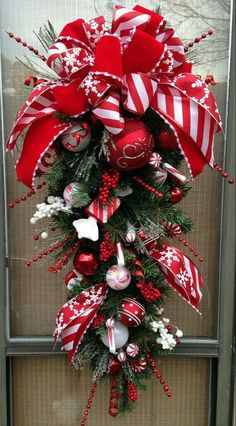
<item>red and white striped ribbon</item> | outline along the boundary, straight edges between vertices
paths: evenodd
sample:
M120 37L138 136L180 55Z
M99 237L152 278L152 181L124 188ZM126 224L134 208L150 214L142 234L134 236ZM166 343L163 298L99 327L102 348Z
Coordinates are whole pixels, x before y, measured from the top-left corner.
M148 76L146 75L135 73L131 73L125 75L123 79L122 94L122 98L124 107L128 110L139 115L143 115L149 106L157 88L157 83Z
M19 112L17 116L9 137L7 143L7 149L11 150L13 149L18 138L23 131L36 120L44 116L54 113L56 110L56 103L53 94L51 90L52 83L43 83L42 85L38 85L31 93L28 99Z
M123 130L124 126L124 119L120 113L120 96L118 92L112 92L109 96L99 103L99 106L93 109L93 115L101 121L110 133L114 134L118 134Z

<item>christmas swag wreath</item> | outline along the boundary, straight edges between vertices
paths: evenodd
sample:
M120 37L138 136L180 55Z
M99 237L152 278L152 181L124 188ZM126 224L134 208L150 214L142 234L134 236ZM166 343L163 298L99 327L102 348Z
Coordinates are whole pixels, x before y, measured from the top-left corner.
M208 85L215 80L210 76L204 81L192 72L192 64L187 59L188 49L211 33L211 29L186 47L174 31L159 14L137 5L132 10L122 7L115 7L111 28L107 25L103 16L87 21L79 19L66 25L57 37L51 23L40 29L38 37L47 51L47 58L12 33L7 34L26 47L48 65L52 78L30 75L24 83L33 90L18 114L7 143L7 149L13 151L20 136L25 135L16 166L17 179L30 188L29 196L47 184L47 198L36 206L36 211L30 221L34 225L45 217L49 224L49 231L38 232L44 240L54 231L55 243L25 263L29 266L49 255L55 257L48 271L56 274L71 261L71 270L64 279L68 290L68 301L60 309L56 318L55 343L61 337L63 350L68 352L70 363L77 368L87 365L93 370L93 384L81 425L85 424L98 381L104 375L111 375L111 386L109 414L114 417L120 412L129 409L138 398L138 391L145 389L144 381L154 372L168 398L172 395L160 372L154 359L174 349L183 333L166 318L162 318L164 301L173 288L198 313L203 278L191 259L171 242L172 236L182 242L199 261L204 260L181 236L191 230L192 222L177 205L190 189L189 180L200 174L206 164L216 167L226 178L228 174L213 162L213 142L215 133L222 130L221 120L214 97ZM185 176L178 168L184 159L187 164L189 176ZM9 205L13 207L25 198L24 196ZM45 182L35 181L44 174Z

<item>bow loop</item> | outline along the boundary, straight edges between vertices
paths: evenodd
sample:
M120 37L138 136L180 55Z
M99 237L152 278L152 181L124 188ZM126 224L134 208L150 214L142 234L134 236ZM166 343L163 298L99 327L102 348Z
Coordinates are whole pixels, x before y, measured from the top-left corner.
M122 65L121 46L119 38L115 35L107 34L102 36L97 44L95 52L95 60L92 72L100 75L107 79L112 79L115 84L120 87L123 74Z
M128 46L125 50L123 54L123 73L126 74L134 72L140 72L145 74L149 73L156 68L162 58L165 48L162 43L157 41L148 34L143 32L139 30L136 30L132 38L132 42L130 42ZM139 54L140 51L143 54Z
M122 93L122 99L124 108L129 111L140 115L143 115L149 106L154 95L157 89L157 82L153 80L147 75L143 74L130 73L124 76L123 80Z
M97 44L103 35L109 32L109 28L105 20L104 16L100 16L100 17L95 18L83 23L83 25L85 32L87 36L88 42L91 48L94 50Z

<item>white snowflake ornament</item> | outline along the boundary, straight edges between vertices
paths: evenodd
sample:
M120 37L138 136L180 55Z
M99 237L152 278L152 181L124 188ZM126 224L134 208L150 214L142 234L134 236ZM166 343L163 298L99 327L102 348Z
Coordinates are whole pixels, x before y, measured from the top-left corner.
M80 239L85 238L89 239L93 241L97 241L99 237L99 232L96 218L90 217L86 219L80 219L73 221L73 225L75 228L78 234L78 238Z

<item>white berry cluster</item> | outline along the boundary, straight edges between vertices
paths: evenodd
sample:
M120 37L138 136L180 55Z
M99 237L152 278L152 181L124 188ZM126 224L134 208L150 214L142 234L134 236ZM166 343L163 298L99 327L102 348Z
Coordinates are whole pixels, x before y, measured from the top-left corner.
M57 215L59 211L70 213L71 211L69 207L65 204L64 199L63 199L59 197L49 196L47 199L47 203L43 203L39 204L36 205L37 209L30 221L31 224L34 224L40 219L47 217L49 218L54 215Z
M171 333L170 332L167 327L170 321L168 318L163 318L162 320L154 321L150 322L150 327L154 332L159 334L159 337L157 337L156 342L161 345L162 349L169 350L173 350L176 345L176 338L178 338L182 337L184 335L183 334L182 330L178 329L176 330L175 335L176 337Z

